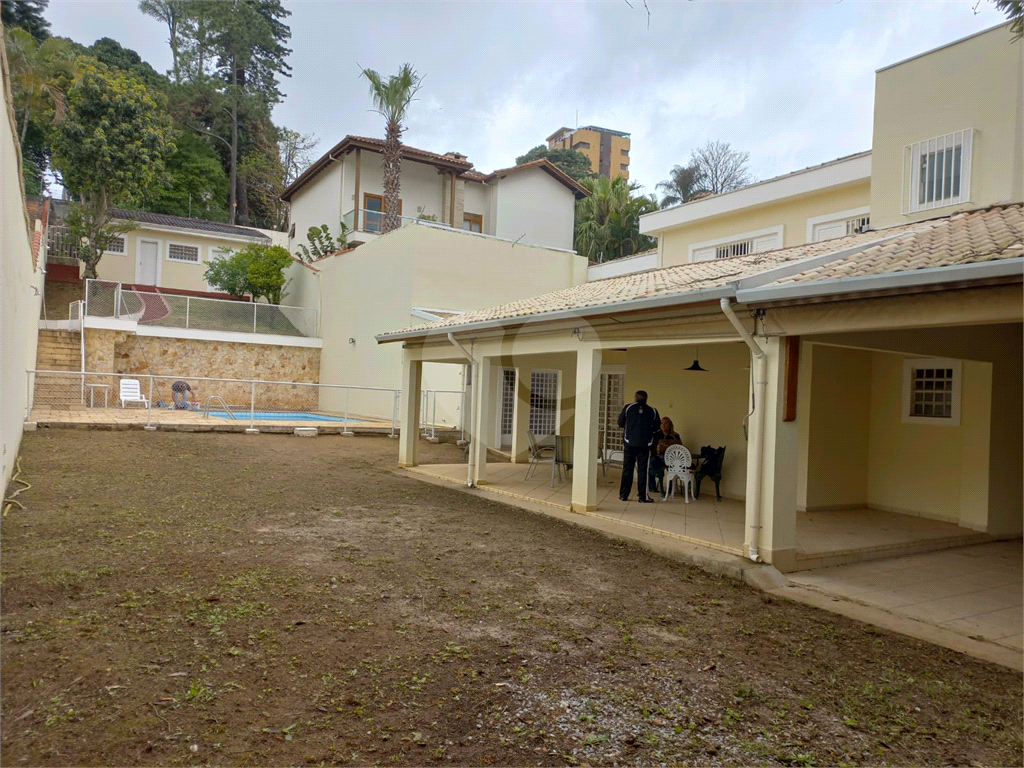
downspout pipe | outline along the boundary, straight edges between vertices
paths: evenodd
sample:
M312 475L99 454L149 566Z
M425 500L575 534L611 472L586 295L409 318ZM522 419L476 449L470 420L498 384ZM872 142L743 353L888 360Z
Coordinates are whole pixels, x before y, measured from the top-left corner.
M761 493L763 469L763 455L765 415L765 399L767 383L767 366L766 353L747 330L733 309L729 298L723 297L720 301L720 307L727 318L750 349L754 367L754 434L748 451L748 465L754 468L752 475L748 475L752 486L747 488L747 497L751 502L751 512L749 558L756 562L763 562L757 550L760 534Z
M460 351L470 364L472 386L476 386L478 373L477 366L477 362L470 353L455 337L453 332L447 332L447 340ZM473 477L475 473L476 465L475 452L473 443L476 438L471 419L469 428L470 436L470 443L468 455L467 470L467 487L474 487ZM477 403L476 399L471 397L471 404L472 408L476 407ZM463 412L463 419L465 425L466 414Z

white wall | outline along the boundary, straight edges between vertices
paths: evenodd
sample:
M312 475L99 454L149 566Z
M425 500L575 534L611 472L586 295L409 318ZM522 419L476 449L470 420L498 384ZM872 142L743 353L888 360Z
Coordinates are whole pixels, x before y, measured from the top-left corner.
M31 241L22 185L20 159L13 116L6 56L4 52L2 61L4 114L0 119L0 211L0 355L0 483L0 490L5 489L14 469L22 435L28 395L25 369L35 368L36 351L44 272L33 265Z
M490 209L490 187L480 182L466 181L464 185L464 200L463 209L464 213L480 214L483 218L483 234L494 234L495 224ZM456 222L460 227L462 222Z
M661 265L658 251L654 251L649 253L616 259L608 262L590 265L588 269L588 281L591 281L656 269Z
M513 240L523 237L519 242L558 248L572 249L575 199L572 191L539 168L534 168L514 173L491 183L496 202L496 236Z
M302 187L292 198L290 205L290 225L295 224L295 238L290 240L289 249L294 255L297 244L308 244L306 233L310 227L326 224L330 227L332 235L337 235L342 216L353 206L346 205L342 198L343 162L338 159L316 176L314 180Z

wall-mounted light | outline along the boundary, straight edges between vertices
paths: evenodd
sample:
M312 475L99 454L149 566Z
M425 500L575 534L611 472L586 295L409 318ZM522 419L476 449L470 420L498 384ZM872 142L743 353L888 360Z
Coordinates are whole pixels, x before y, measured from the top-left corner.
M354 345L355 343L355 339L354 337L350 337L348 340L348 343Z
M574 336L581 340L582 340L582 333L581 328L577 327L572 330L571 336Z

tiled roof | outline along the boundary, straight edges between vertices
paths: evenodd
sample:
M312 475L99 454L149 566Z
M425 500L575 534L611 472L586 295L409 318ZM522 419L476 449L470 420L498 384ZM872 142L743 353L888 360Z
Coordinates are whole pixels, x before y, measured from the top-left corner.
M589 190L560 168L544 157L537 160L495 171L485 177L484 181L490 181L514 173L533 168L538 168L546 172L558 181L572 190L577 197L585 197L591 194Z
M1021 247L1024 222L1021 204L965 212L941 219L930 220L911 234L876 245L854 255L818 266L796 275L781 279L769 285L778 285L893 273L928 268L935 268L1020 257L1024 255Z
M468 160L455 158L449 155L432 152L402 144L402 153L403 157L414 158L419 158L458 165L462 165L468 169L472 168L472 164ZM351 142L357 142L375 146L382 150L386 141L376 138L351 135L346 138Z
M133 220L141 224L151 224L208 233L229 235L235 237L241 237L268 242L268 237L258 230L227 224L199 219L142 211L138 211L116 208L112 208L111 213L115 217L122 220ZM52 200L54 219L64 220L70 208L70 203L66 201Z
M470 170L465 172L460 175L461 178L477 182L483 182L487 180L487 175L474 170Z
M688 295L723 287L785 265L862 246L866 249L822 266L815 266L786 279L814 281L855 274L881 274L900 270L937 267L1021 256L1020 248L1022 227L1021 205L1017 204L930 220L762 253L691 263L608 278L538 296L484 309L469 311L459 316L378 335L381 340L412 333L434 333L455 330L470 324L494 321L527 321L537 316L560 311L578 311L582 314L597 314L607 307L629 301L678 296L682 305Z

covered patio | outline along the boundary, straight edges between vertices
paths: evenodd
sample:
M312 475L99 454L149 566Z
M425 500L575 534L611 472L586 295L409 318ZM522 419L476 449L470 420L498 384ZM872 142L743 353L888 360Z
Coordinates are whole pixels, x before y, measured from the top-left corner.
M772 564L786 572L920 552L1021 535L1021 285L1020 206L1008 207L749 256L694 263L614 278L377 337L380 342L404 342L403 423L417 423L424 362L468 365L472 384L472 439L467 464L416 470L527 500L610 519ZM647 506L618 500L616 469L605 472L600 460L622 444L614 419L635 388L648 390L651 404L673 419L684 443L695 456L703 446L726 447L719 503L706 479L700 501L686 506L681 498ZM526 482L532 435L571 436L571 481L551 487L550 466ZM402 432L399 464L417 468L417 436ZM505 451L512 464L489 462L490 449ZM937 268L919 269L931 257Z

